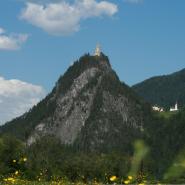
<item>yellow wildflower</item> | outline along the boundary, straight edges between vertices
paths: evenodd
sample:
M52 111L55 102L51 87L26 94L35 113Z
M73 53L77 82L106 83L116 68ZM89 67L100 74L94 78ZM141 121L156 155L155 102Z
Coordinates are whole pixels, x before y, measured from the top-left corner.
M124 183L125 184L129 184L131 182L129 180L125 180Z
M14 183L15 181L15 179L11 177L4 179L5 182Z
M110 177L110 181L113 181L111 182L116 181L117 177L115 176L112 176Z
M13 160L13 163L16 163L16 160Z
M134 178L132 176L128 176L128 179L131 180Z
M24 156L23 161L26 162L27 160L26 156L25 158Z
M18 175L19 172L17 171L16 170L15 175Z

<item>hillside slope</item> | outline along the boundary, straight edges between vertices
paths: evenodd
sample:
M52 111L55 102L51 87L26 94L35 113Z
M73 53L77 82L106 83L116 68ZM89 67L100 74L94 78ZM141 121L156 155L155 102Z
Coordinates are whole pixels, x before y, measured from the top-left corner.
M177 101L180 106L181 107L185 105L185 69L182 70L169 75L160 76L151 78L133 86L132 89L147 101L153 105L158 105L164 107L168 109L172 106L173 106Z
M185 150L185 146L184 142L185 138L185 109L181 109L181 110L174 113L169 117L164 116L164 115L157 112L154 112L152 120L146 125L145 130L145 136L146 136L145 140L148 146L150 146L150 154L146 160L145 163L146 171L148 171L148 173L155 174L156 177L160 179L164 177L164 174L166 174L170 168L174 169L172 174L171 175L175 178L172 178L174 181L169 180L168 183L176 184L178 183L180 178L183 178L182 182L184 182L184 172L182 175L180 172L180 167L183 163L185 156L182 152ZM181 153L181 161L178 162L179 167L178 165L177 167L177 158Z

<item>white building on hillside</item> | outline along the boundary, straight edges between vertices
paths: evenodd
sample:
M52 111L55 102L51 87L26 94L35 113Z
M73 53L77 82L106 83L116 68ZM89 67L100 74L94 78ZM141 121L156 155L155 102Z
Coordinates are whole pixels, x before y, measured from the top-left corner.
M171 107L170 110L171 112L178 111L178 103L176 101L175 107Z
M163 112L165 110L162 108L157 106L153 106L152 108L154 111Z

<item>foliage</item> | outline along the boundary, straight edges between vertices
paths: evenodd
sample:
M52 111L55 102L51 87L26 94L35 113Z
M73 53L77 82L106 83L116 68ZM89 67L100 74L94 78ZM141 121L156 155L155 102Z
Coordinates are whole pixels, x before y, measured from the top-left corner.
M89 181L95 179L95 178L100 181L105 181L105 173L108 175L114 174L122 176L126 174L128 170L129 165L128 161L128 157L121 154L116 153L104 154L89 153L89 154L77 151L70 147L61 145L57 139L49 137L47 137L30 146L27 151L27 155L29 159L27 167L27 172L28 177L32 177L32 179L36 179L38 174L42 173L42 177L46 180L54 180L53 178L65 177L72 181Z
M55 138L51 137L46 137L29 147L24 145L18 140L14 139L10 136L6 136L1 139L1 146L0 157L1 161L0 165L1 175L4 177L16 178L10 174L19 173L19 178L23 179L41 181L58 181L65 177L67 179L72 182L78 182L76 181L86 182L95 180L102 182L107 182L108 178L113 174L119 176L123 176L128 173L129 165L129 157L122 154L113 152L108 154L85 153L76 151L72 148L68 146L64 146L60 144L59 140Z
M162 118L160 113L154 113L153 117L147 126L145 132L145 140L148 146L150 146L150 154L145 161L145 165L144 163L145 168L148 173L153 175L158 179L162 179L167 170L170 168L176 158L178 154L180 154L185 147L185 142L184 144L185 136L185 110L183 109L177 113L167 118L163 116L162 115ZM174 181L169 181L170 183Z
M0 169L1 175L7 175L14 172L15 171L21 169L19 168L24 168L24 165L22 165L22 161L19 161L20 158L21 160L24 156L24 144L20 141L18 140L14 137L6 135L0 138Z
M155 77L152 78L135 85L132 87L140 96L153 105L156 105L164 107L164 108L169 110L170 107L175 105L176 101L177 101L180 107L183 107L185 104L185 85L184 87L185 81L185 69L181 70L181 71L174 73L170 75Z

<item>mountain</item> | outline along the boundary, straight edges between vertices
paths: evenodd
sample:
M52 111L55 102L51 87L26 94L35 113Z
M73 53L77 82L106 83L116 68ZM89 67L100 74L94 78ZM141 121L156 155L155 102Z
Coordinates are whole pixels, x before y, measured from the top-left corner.
M119 78L111 67L108 57L101 53L101 56L91 56L88 54L83 56L70 67L63 76L60 77L51 93L36 106L22 116L11 121L0 127L0 134L11 134L22 140L27 142L30 145L38 140L38 139L48 135L58 137L63 145L72 145L79 150L88 151L108 151L113 149L118 150L131 151L133 140L143 137L141 136L148 118L146 115L150 114L150 106L144 102L125 84L120 82Z
M153 105L158 105L168 109L172 106L174 106L177 101L180 107L181 107L185 105L185 69L182 70L169 75L159 76L151 78L133 86L132 89L148 102L152 104Z
M28 112L0 127L1 149L1 153L0 158L3 164L2 171L8 166L11 171L12 165L11 160L20 158L11 155L20 155L19 147L25 153L28 158L29 162L25 169L27 177L35 180L40 172L40 169L47 169L46 177L49 179L59 173L61 177L66 177L72 181L84 177L89 180L97 179L105 183L105 174L118 176L122 178L127 176L131 168L136 169L139 178L147 177L150 182L157 182L166 178L165 184L184 182L184 167L180 168L178 167L184 163L185 135L185 108L172 114L166 112L160 113L151 110L151 106L136 94L132 88L121 82L115 72L111 67L108 57L101 53L101 56L91 56L87 54L83 56L77 61L61 76L50 94L37 105ZM181 77L185 70L172 75L154 78L154 79L163 78L169 78L169 89L171 83L176 79L174 83L179 87L178 81L182 86ZM156 85L156 89L158 84L163 83L160 79ZM28 145L23 144L18 140L21 140ZM146 156L145 151L149 151Z

